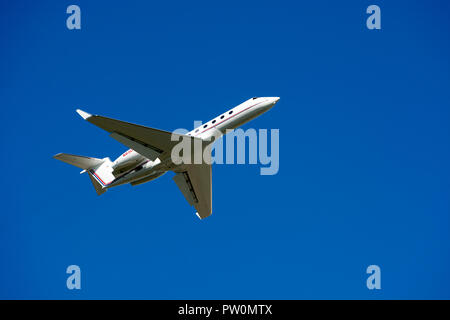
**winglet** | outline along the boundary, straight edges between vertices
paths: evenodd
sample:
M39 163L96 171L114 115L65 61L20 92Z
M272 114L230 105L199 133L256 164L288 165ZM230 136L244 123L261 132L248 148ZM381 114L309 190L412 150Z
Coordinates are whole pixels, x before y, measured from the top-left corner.
M86 120L90 117L92 116L92 115L79 109L77 109L76 112L85 120Z

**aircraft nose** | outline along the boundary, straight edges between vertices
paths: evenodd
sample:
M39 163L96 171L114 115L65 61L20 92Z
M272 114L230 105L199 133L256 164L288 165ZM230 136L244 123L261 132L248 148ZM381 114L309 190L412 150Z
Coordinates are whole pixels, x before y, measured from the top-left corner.
M276 104L280 99L280 97L272 97L271 99L273 104Z

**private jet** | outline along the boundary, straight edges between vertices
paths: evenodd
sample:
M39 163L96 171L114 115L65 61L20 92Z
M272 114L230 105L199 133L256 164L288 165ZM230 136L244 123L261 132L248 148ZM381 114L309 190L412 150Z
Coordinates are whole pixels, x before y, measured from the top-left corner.
M102 194L110 188L125 184L138 185L156 179L171 170L175 173L173 179L190 205L196 209L197 216L202 219L212 215L212 173L210 160L199 163L190 163L175 161L172 156L172 150L183 138L193 145L200 145L202 153L214 140L225 134L229 130L235 129L269 110L279 101L279 97L254 97L223 113L206 123L185 134L180 134L147 127L97 115L92 115L79 109L75 110L83 119L109 132L111 137L129 148L113 162L107 157L102 159L62 153L56 154L54 158L82 169L81 173L87 173L98 195Z

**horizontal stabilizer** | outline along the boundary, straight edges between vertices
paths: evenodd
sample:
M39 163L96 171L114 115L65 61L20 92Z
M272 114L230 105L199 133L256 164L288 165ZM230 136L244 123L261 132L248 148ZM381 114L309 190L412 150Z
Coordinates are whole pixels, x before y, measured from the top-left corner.
M84 170L88 170L89 169L94 168L100 165L104 162L104 160L96 158L82 156L74 155L64 153L60 153L56 155L55 154L54 158L82 169Z
M100 195L107 191L107 187L115 178L113 174L112 161L108 158L100 159L96 158L60 153L56 155L55 154L54 158L72 165L84 170L80 173L88 172L92 183L98 195Z

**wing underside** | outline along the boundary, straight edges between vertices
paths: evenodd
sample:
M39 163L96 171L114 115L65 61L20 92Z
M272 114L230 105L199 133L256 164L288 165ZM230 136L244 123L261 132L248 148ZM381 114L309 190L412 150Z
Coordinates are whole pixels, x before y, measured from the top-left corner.
M130 123L114 119L96 115L92 115L80 110L76 111L87 121L110 133L111 137L149 159L153 161L157 158L161 157L162 154L166 154L170 155L172 149L182 138L187 139L191 139L191 142L202 139L148 127Z
M185 171L176 173L173 179L188 202L192 206L194 206L197 211L197 216L201 219L205 218L211 215L212 211L212 178L211 165L203 164L199 165L187 165Z

